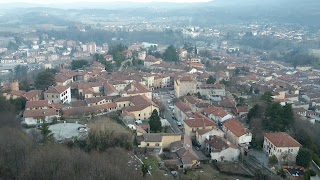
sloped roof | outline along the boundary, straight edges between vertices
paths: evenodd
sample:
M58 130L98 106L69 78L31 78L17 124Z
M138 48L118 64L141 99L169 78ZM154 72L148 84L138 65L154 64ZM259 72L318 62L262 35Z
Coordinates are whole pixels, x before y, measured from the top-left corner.
M208 118L196 118L192 119L188 119L183 122L190 127L200 127L215 126L215 123L211 120Z
M239 137L247 133L248 131L240 122L235 119L230 119L226 121L223 124L226 128L230 130L232 133L238 137Z
M71 87L67 86L54 86L56 87L51 87L46 91L44 92L47 93L56 93L60 94L67 90L67 89Z
M266 133L265 136L269 141L277 147L301 147L302 145L288 134L284 132L277 132L275 133Z

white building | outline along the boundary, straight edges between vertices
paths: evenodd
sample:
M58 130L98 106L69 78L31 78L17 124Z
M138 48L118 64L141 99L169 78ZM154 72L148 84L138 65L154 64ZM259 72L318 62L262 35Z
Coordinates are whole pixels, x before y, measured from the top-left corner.
M29 110L25 110L23 114L24 120L25 123L29 126L45 123L51 123L54 117L59 117L59 114L55 108L51 108L49 109L43 109Z
M288 134L284 132L277 132L275 133L266 133L264 137L263 149L265 153L269 156L275 155L278 159L279 162L289 162L293 163L296 161L296 157L300 148L302 145Z
M240 153L240 151L237 147L237 146L231 143L225 139L221 137L217 136L211 136L206 140L205 145L206 143L206 150L210 155L212 160L221 161L237 161L239 157Z
M215 136L213 135L217 136L222 137L224 136L224 132L221 130L217 128L213 128L215 129L202 129L196 130L196 138L197 142L202 146L200 147L204 147L205 145L205 140L209 139L210 136Z
M69 86L54 86L56 87L51 87L46 91L44 93L44 98L45 100L49 100L53 103L62 104L66 103L70 103L71 101L71 91Z

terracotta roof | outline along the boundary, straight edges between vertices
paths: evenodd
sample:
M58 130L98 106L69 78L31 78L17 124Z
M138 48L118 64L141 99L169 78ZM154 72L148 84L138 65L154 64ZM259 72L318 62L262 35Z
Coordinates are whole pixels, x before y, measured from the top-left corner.
M28 100L30 100L34 97L38 95L39 95L39 99L41 96L42 90L33 90L26 92L23 96Z
M225 139L221 137L214 135L209 137L211 138L208 140L206 140L206 143L210 145L212 147L211 151L216 152L220 152L230 147L232 148L236 148L236 146L232 144Z
M246 128L238 121L235 119L230 119L226 121L222 124L235 135L238 137L239 137L247 133L248 132Z
M51 87L46 91L44 92L47 93L59 93L60 94L67 90L67 89L71 87L69 86L54 86L56 87Z
M193 119L188 119L183 122L190 127L200 127L215 126L215 123L211 120L208 118L197 118Z
M49 105L49 101L47 100L39 100L35 101L28 101L26 102L26 106L24 107L29 108L33 108L44 107L48 107Z
M175 104L175 106L183 112L187 112L192 110L191 109L186 103L179 101L178 100Z
M106 93L107 94L111 94L118 91L117 90L112 84L111 84L107 82L108 83L104 83L104 90Z
M86 107L87 105L86 101L85 100L81 100L79 101L75 101L71 102L71 106L74 107Z
M277 132L275 133L267 133L265 134L265 138L267 138L271 143L277 147L301 147L302 145L288 134L284 132Z
M56 109L52 108L48 109L42 109L32 110L28 110L24 111L23 115L25 118L30 117L41 117L52 116L56 115Z

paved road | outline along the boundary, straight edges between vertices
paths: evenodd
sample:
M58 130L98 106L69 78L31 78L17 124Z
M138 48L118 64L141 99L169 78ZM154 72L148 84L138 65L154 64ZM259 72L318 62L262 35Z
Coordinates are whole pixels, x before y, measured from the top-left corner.
M169 90L168 87L167 89L163 89L154 91L154 92L158 93L159 96L163 104L164 106L165 104L166 109L164 113L165 119L167 119L169 123L170 123L172 128L175 133L180 133L182 132L181 127L178 126L177 121L172 118L173 114L172 110L168 107L170 106L174 106L170 103L169 105L168 101L172 102L172 98L171 98L169 93L168 95Z

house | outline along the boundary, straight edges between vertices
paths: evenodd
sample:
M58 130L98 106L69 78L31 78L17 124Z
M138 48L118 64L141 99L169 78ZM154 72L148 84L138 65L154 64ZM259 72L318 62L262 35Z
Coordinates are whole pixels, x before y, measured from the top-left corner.
M153 110L157 110L159 113L159 106L156 104L151 100L145 96L143 95L136 95L138 96L134 96L120 97L119 99L115 100L116 105L117 103L118 110L122 110L122 113L125 113L132 116L134 119L139 120L145 120L149 119L153 111Z
M31 90L29 91L24 94L23 93L23 98L24 96L27 100L28 101L32 101L41 100L43 98L42 95L42 90Z
M137 136L136 138L139 145L138 146L138 147L150 149L149 150L148 152L151 152L157 154L161 154L164 147L165 148L170 148L171 143L176 142L181 140L181 134L171 133L147 133L140 127L136 129L138 130L139 128L139 133L137 130ZM151 148L152 150L152 151L150 150Z
M160 59L156 58L153 56L150 55L148 56L144 59L144 65L146 68L150 68L150 66L157 64L159 64L163 61Z
M170 148L170 152L171 159L169 160L164 160L165 164L175 165L179 169L190 169L196 167L200 165L200 159L198 155L196 154L192 148L192 141L190 137L186 135L183 135L182 139L179 141L178 141L171 143Z
M140 83L130 83L132 84L128 84L120 93L121 96L124 97L130 96L143 95L149 98L150 99L152 99L152 92L149 88L144 85Z
M193 77L189 75L190 76L184 76L175 80L174 83L174 88L176 97L180 97L185 96L188 94L192 94L196 93L197 82Z
M212 136L211 136L205 141L205 145L206 151L207 152L210 154L212 160L219 161L237 161L239 157L240 153L240 151L237 147L237 146L228 141L222 137L214 135Z
M47 109L43 109L29 110L25 110L23 114L24 120L25 123L29 126L33 126L38 124L47 123L51 123L52 121L55 117L58 118L59 116L59 114L55 108L51 108Z
M196 138L196 131L202 129L214 129L216 124L210 119L206 117L201 117L203 118L191 118L184 121L184 130L186 135L192 138Z
M208 117L213 120L217 123L219 122L223 122L229 119L233 118L233 116L223 109L224 108L213 106L211 106L205 109L204 110L204 114Z
M224 131L227 138L230 142L238 146L242 147L247 148L252 139L252 135L250 131L246 128L238 121L235 119L229 119L223 123L223 131Z
M275 133L266 133L264 137L263 149L265 153L269 156L275 155L281 163L282 162L289 162L294 163L299 150L302 145L288 134L284 132L277 132Z
M197 142L202 146L200 147L205 147L205 140L208 139L209 136L211 136L215 135L220 137L224 137L224 132L221 130L217 128L213 128L215 129L202 129L196 130L196 138Z
M183 121L189 118L188 113L189 115L192 111L190 107L185 103L181 101L178 101L174 103L174 112L175 116L178 120Z
M217 83L213 84L206 84L204 81L204 83L198 86L197 87L196 91L200 93L202 95L207 97L216 96L225 96L226 94L225 90L225 86L222 84Z
M71 91L69 86L57 86L53 87L49 87L49 89L48 90L44 92L44 98L45 100L49 100L53 103L59 104L70 103L71 101Z

